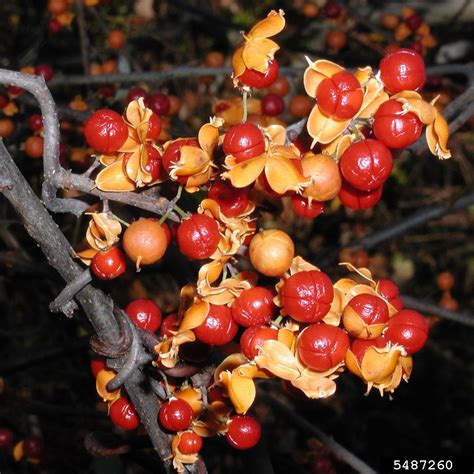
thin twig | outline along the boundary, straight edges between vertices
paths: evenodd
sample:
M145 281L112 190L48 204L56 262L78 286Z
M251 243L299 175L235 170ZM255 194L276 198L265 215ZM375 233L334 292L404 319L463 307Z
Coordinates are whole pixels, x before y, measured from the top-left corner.
M87 268L76 278L66 285L66 286L56 298L50 303L49 308L51 312L58 312L62 311L67 317L72 317L75 309L78 309L76 304L71 305L73 299L79 291L92 281L92 277L89 268Z
M89 45L89 41L87 35L87 31L85 13L83 0L76 0L76 5L78 26L80 38L81 56L84 74L89 75L89 51L88 53Z
M303 430L318 438L327 448L333 452L336 457L342 460L360 473L369 474L376 474L376 471L374 470L354 454L320 429L299 415L294 407L282 402L267 391L261 391L261 398L275 409L279 414L283 414L287 419Z

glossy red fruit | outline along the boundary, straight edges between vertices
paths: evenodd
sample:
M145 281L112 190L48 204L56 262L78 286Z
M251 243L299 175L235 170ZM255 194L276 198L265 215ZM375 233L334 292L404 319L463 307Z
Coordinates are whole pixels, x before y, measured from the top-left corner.
M384 300L374 295L366 293L362 293L353 297L344 309L343 316L343 324L346 330L354 337L366 339L374 339L381 334L389 317L388 306Z
M245 86L254 87L259 89L263 88L268 87L274 83L278 76L279 72L279 67L277 62L274 58L273 60L269 61L267 71L264 73L251 69L246 69L244 73L238 78L241 84Z
M13 443L13 439L14 437L13 433L10 429L6 428L0 428L0 449L4 448L8 448Z
M161 325L162 321L162 316L161 311L157 304L152 299L137 299L133 301L126 307L125 312L135 324L138 327L153 332L157 331Z
M324 212L324 203L319 201L312 200L310 204L309 199L297 194L291 197L291 201L293 210L296 214L304 218L312 219L318 216Z
M316 97L317 103L320 109L325 115L340 120L344 120L352 118L359 110L362 104L363 98L363 92L360 83L354 75L346 71L340 71L327 78L320 82L316 92Z
M118 427L124 430L133 430L139 427L140 422L139 417L132 403L128 399L124 397L120 397L114 402L112 404L109 409L109 415L112 422Z
M404 113L402 103L393 99L382 104L377 111L374 117L373 130L376 138L390 148L398 149L407 147L416 142L419 138L423 130L423 125L416 115L410 112Z
M163 163L164 167L168 174L170 173L172 165L176 163L180 160L180 151L183 146L193 146L199 148L199 142L195 139L180 139L175 141L168 146L164 152L163 157ZM184 177L178 177L178 182L183 184L187 182L188 177L182 176Z
M93 257L90 268L94 275L101 279L108 280L116 278L121 275L126 271L126 261L123 253L118 247L113 247L105 251L100 251Z
M43 77L46 82L50 80L53 77L54 73L53 68L48 64L40 64L35 67L35 74L43 76Z
M225 135L223 143L223 150L226 155L233 155L235 158L237 163L246 160L253 158L262 154L265 150L265 146L264 135L258 126L250 123L245 123L232 126Z
M350 344L349 336L341 329L337 327L325 324L311 324L302 331L298 337L296 345L298 354L302 362L311 369L323 372L333 367L343 361Z
M53 18L49 20L48 25L48 29L49 33L54 34L56 34L60 32L62 28L62 26L60 22L55 18Z
M385 56L381 61L379 66L381 79L384 84L386 91L390 94L395 94L404 90L408 90L419 91L423 86L426 78L425 65L422 56L416 52L410 49L398 49Z
M380 296L386 300L399 311L403 308L403 301L399 293L399 289L397 285L392 281L388 279L382 279L377 282L376 291Z
M152 140L157 140L161 132L161 121L158 115L154 114L150 116L149 125L147 135L147 139Z
M325 4L323 8L324 13L326 17L331 18L337 18L340 14L342 10L341 6L336 2L331 0L330 0L325 3Z
M193 214L190 218L183 220L177 230L177 242L181 252L190 258L195 259L202 259L210 257L216 250L220 240L219 228L215 219L203 214Z
M144 168L151 176L153 181L158 180L163 173L163 164L162 157L159 151L154 147L148 144L146 145L148 154L147 162Z
M342 204L347 207L354 210L360 210L372 208L378 203L382 195L383 189L382 187L368 192L361 191L355 188L343 179L341 188L338 194L338 197Z
M140 98L144 98L145 102L146 102L148 97L148 93L142 88L138 87L133 87L128 90L127 97L126 99L128 103L132 101L137 100Z
M27 458L39 459L42 457L44 449L44 443L43 439L36 435L32 435L24 439L23 446L24 451Z
M273 302L273 294L266 288L257 286L243 291L234 301L231 308L233 317L236 323L242 326L247 327L266 324L271 320L276 308Z
M409 355L418 351L425 345L428 337L429 328L426 319L419 313L415 311L406 309L400 311L390 318L388 322L386 331L384 332L384 336L388 341L402 345L406 350Z
M28 124L29 128L33 131L38 131L42 129L43 127L43 120L41 115L39 114L34 114L30 116L28 120Z
M233 318L231 311L227 306L210 304L209 312L204 322L198 327L193 330L198 340L208 345L218 346L226 344L232 340L237 333L238 327Z
M284 111L285 105L283 99L279 96L275 94L267 94L262 100L261 104L262 114L269 116L275 116L280 115Z
M193 409L185 400L179 399L172 399L162 404L159 413L159 421L164 428L170 431L182 431L188 429L192 422L193 418Z
M104 154L113 153L119 150L126 140L128 136L128 128L121 115L114 111L109 109L100 109L93 113L86 122L84 126L84 133L87 143L96 150Z
M160 329L160 336L168 337L172 337L173 335L171 331L175 332L177 331L179 326L178 323L178 315L175 313L174 313L167 315L163 320Z
M230 181L224 181L220 180L214 182L209 189L208 194L208 198L214 200L218 203L223 214L228 217L235 217L240 215L247 209L249 202L248 194L249 192L248 188L237 188L233 187Z
M148 105L151 110L155 113L161 116L166 115L169 113L171 105L170 101L167 95L159 93L157 93L150 96L148 100Z
M267 340L277 340L278 332L276 328L271 328L267 326L251 326L246 329L242 334L240 341L241 351L248 359L252 359L258 355L258 348Z
M183 454L196 454L202 449L203 441L201 437L197 434L193 432L184 432L181 436L178 446L179 451Z
M96 359L92 359L90 363L91 371L94 377L96 378L99 372L106 369L106 363L104 358L94 358Z
M369 192L381 187L390 175L393 167L393 159L390 151L382 142L372 139L365 139L351 145L343 154L339 162L340 170L345 180L352 186L360 191Z
M314 270L295 273L286 280L282 292L282 302L285 312L294 319L300 322L313 323L322 319L329 311L334 296L334 292L331 280L325 273Z
M261 435L261 427L259 422L254 417L247 415L238 415L231 418L226 435L227 440L231 446L237 449L243 450L252 448L259 442Z

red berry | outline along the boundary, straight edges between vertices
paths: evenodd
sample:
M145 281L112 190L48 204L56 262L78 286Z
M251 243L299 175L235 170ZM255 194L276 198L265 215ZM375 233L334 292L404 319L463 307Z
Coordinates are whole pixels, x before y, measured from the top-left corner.
M40 64L35 67L35 74L43 76L43 77L46 82L50 80L53 77L54 73L52 67L48 64Z
M106 369L106 363L104 358L95 358L97 359L92 359L90 364L92 375L96 378L99 372Z
M284 111L285 103L281 97L275 94L268 94L262 99L261 106L263 115L271 116L275 116L279 115Z
M146 101L147 101L148 93L143 89L139 87L133 87L128 90L127 96L126 101L127 99L127 103L131 102L140 98L142 98Z
M144 167L145 171L147 171L151 176L153 181L158 180L163 173L163 164L162 157L159 151L153 146L149 144L146 144L146 149L148 153L147 161Z
M376 286L376 290L379 295L390 303L398 312L403 308L403 301L399 293L399 289L397 285L392 281L388 279L382 279L378 281Z
M201 436L193 432L185 432L181 434L180 440L178 446L179 451L183 454L196 454L201 450L203 443Z
M278 334L277 329L264 326L251 326L244 331L240 339L240 344L242 353L249 359L253 359L254 357L258 355L258 348L267 340L277 340Z
M308 219L312 219L318 216L324 212L324 203L319 201L312 200L310 204L309 199L297 194L291 197L291 201L293 210L296 214L300 216Z
M341 7L337 2L329 0L324 6L324 13L326 17L331 18L336 18L340 15L341 11Z
M243 450L252 448L259 442L261 435L261 427L259 422L254 417L246 415L239 415L231 418L226 435L227 440L231 446L237 449Z
M427 340L429 328L426 319L419 313L415 311L406 309L400 311L390 318L388 322L386 331L384 333L385 338L390 342L402 345L406 350L409 355L418 351L423 347Z
M342 185L338 195L338 197L342 204L347 207L354 210L360 210L372 208L376 205L382 196L383 188L381 187L369 192L360 191L352 186L346 181L342 179Z
M126 261L123 253L118 247L113 247L105 251L99 251L93 258L91 264L91 269L95 276L102 279L107 280L116 278L124 273L126 269Z
M7 87L7 91L9 95L14 97L17 96L18 96L24 92L24 89L20 87L11 85Z
M238 328L232 317L231 311L227 306L210 304L209 312L204 322L198 327L193 330L198 340L206 344L217 346L223 345L229 343L236 335Z
M135 324L138 327L155 333L161 325L162 319L161 311L157 304L153 300L147 299L136 299L127 306L125 310L126 313Z
M169 99L167 95L159 93L157 93L149 97L148 104L151 110L160 116L169 114L171 104Z
M87 143L93 148L102 153L113 153L119 150L126 140L128 136L128 128L121 115L114 111L109 109L100 109L92 114L86 122L84 126L84 133Z
M9 102L9 100L7 96L1 93L0 94L0 109L3 109Z
M228 217L236 217L243 213L247 208L249 203L248 192L249 192L248 188L236 188L228 181L224 181L220 180L213 183L209 189L208 194L208 198L214 200L218 203L223 214Z
M301 361L311 369L322 372L331 368L340 363L344 359L350 344L348 335L341 329L337 327L325 324L311 324L300 333L297 340L297 350Z
M414 32L420 27L423 22L423 18L419 15L418 14L414 14L406 19L405 22L410 29Z
M345 180L352 186L360 191L369 192L381 187L390 175L393 165L393 159L390 151L384 144L377 140L369 139L365 139L351 145L343 154L339 162L341 173Z
M403 106L399 101L392 99L382 104L377 111L374 117L373 128L374 133L378 140L390 148L405 148L416 142L421 135L423 129L423 125L416 115L410 112L403 113Z
M30 116L28 120L28 124L29 128L33 131L38 131L42 129L43 127L43 120L41 115L39 114L34 114Z
M259 89L268 87L273 84L277 78L279 73L279 67L277 62L274 58L273 60L269 61L267 71L264 73L251 69L246 69L245 71L238 79L242 85L252 87L258 88Z
M331 280L325 273L314 270L295 273L286 280L282 292L282 302L285 312L294 319L300 322L314 323L322 319L329 311L334 296L334 292Z
M157 140L160 135L161 131L161 121L158 115L154 114L150 117L147 136L147 139L152 140Z
M203 214L193 214L190 218L183 220L178 228L177 235L177 242L181 252L190 258L195 259L202 259L210 257L216 250L220 240L219 228L215 219Z
M267 289L263 287L255 287L242 291L240 294L234 301L231 308L233 317L236 323L242 326L247 327L267 324L271 319L275 310L275 306L273 302L273 294Z
M352 336L367 339L374 339L380 335L385 327L385 324L389 318L388 306L384 300L372 294L362 293L352 298L344 309L343 316L343 324L345 328Z
M182 431L188 429L193 419L193 409L185 400L179 399L174 399L166 402L161 405L159 413L159 421L164 428L170 431Z
M49 33L54 34L56 34L60 32L62 28L62 26L60 22L55 18L52 18L48 23L48 29Z
M354 75L346 71L340 71L327 78L320 82L316 92L316 97L317 103L320 109L325 115L340 120L344 120L352 118L359 110L362 104L363 98L363 92L360 83Z
M199 142L195 139L178 139L170 144L165 150L163 156L163 163L164 167L168 174L170 173L173 164L177 163L180 159L180 151L181 147L186 146L193 146L199 148ZM178 178L178 182L183 184L187 182L187 177L183 176Z
M395 94L404 90L410 90L419 91L423 86L426 78L425 71L425 65L422 56L413 50L407 49L397 49L384 57L381 61L379 66L380 72L380 77L386 89L389 94Z
M258 126L247 122L248 123L239 124L232 127L229 130L225 135L223 143L223 150L226 155L233 155L238 163L239 162L253 158L262 154L265 150L265 146L264 135Z
M423 43L419 40L415 40L410 43L409 47L416 52L421 55L425 54L424 53L424 48Z
M140 422L139 417L132 403L128 399L124 397L120 397L110 406L109 413L112 422L118 427L124 430L133 430L139 427Z
M177 331L179 326L178 323L178 314L174 313L168 315L164 318L160 328L160 336L168 337L172 337L173 335L171 331L175 332Z
M0 428L0 449L4 448L8 448L12 444L14 436L12 431L10 429L6 428Z
M101 87L100 87L98 91L98 93L102 99L107 99L111 98L115 96L116 90L114 86L112 85L105 85Z
M33 435L24 439L23 446L24 451L27 458L39 459L43 456L44 444L43 439L35 435Z

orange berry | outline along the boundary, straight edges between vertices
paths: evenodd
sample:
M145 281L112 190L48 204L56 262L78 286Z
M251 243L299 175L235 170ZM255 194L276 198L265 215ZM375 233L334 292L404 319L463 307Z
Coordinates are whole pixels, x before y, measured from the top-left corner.
M448 291L452 289L454 285L455 281L453 274L451 272L445 271L446 272L442 272L437 276L436 281L436 283L438 287L441 291Z
M305 95L296 95L291 98L289 105L289 110L291 114L295 117L307 117L311 111L315 103L311 98Z
M109 33L109 34L107 38L107 42L109 47L113 49L119 50L119 49L123 48L124 45L126 40L126 34L119 30L114 30Z
M319 6L313 3L305 3L303 6L303 14L308 18L314 18L318 16L320 10Z
M387 13L381 16L381 23L384 28L391 30L395 29L398 25L400 21L399 17L396 15L391 13Z
M258 271L264 275L272 277L280 276L288 270L291 265L294 255L294 244L291 238L285 232L275 229L271 229L262 231L256 234L250 242L249 251L249 255L251 263Z
M301 164L305 177L311 178L311 185L305 188L303 192L303 196L319 201L326 201L335 198L341 189L341 177L338 165L335 160L328 155L307 153L301 161Z
M117 62L116 60L111 59L106 61L102 64L102 74L112 74L117 73L118 69Z
M178 112L181 107L181 99L178 97L173 95L169 95L168 97L170 104L170 108L168 114L170 116L172 116L178 113Z
M162 225L155 219L140 219L132 223L126 230L123 236L123 247L129 258L137 264L137 268L141 264L151 264L155 263L162 258L167 248L167 240L165 232Z
M328 47L336 51L340 50L345 46L347 42L347 38L346 34L342 31L338 30L333 30L327 33L325 40Z
M67 11L68 6L66 0L49 0L48 5L48 9L51 14L55 16L59 15Z
M38 136L30 136L25 142L24 146L26 154L32 158L41 158L43 155L43 143L44 141L42 137Z
M14 122L10 119L0 119L0 137L4 137L4 138L9 136L13 133L15 126L14 127Z
M205 60L205 65L208 67L220 67L224 66L225 62L225 57L221 52L215 51L211 51L206 55Z
M289 92L291 88L290 84L286 77L282 76L279 76L272 85L268 88L268 92L271 94L275 94L281 97L282 97L286 96Z

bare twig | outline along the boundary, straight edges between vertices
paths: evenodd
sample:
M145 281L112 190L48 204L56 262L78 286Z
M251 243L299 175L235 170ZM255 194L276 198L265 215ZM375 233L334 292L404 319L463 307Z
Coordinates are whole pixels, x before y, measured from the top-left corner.
M266 391L261 391L261 397L279 413L284 415L288 420L296 425L303 430L318 438L327 448L333 452L335 456L349 465L358 472L366 474L376 474L376 471L374 470L354 454L320 429L299 415L294 407L288 403L284 403Z
M81 56L84 74L89 74L89 51L88 53L89 45L89 41L87 35L86 20L85 15L84 4L83 0L76 0L75 2L77 13L77 17L80 40Z
M50 312L58 312L62 311L67 317L72 317L74 312L77 307L72 300L79 291L92 281L92 277L89 268L82 272L79 276L66 285L66 286L49 306Z
M474 315L471 314L448 310L428 301L420 300L411 296L406 295L402 295L402 298L406 307L412 309L419 311L427 315L432 315L436 316L470 326L474 326Z

